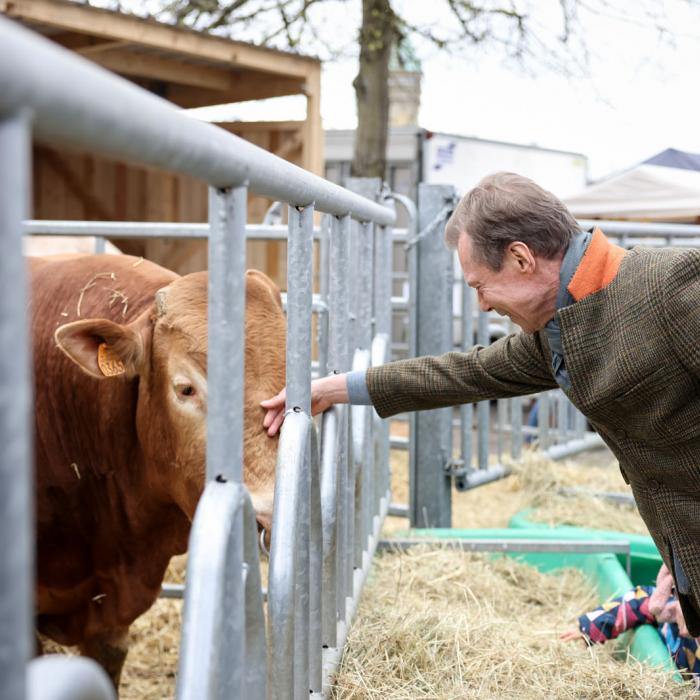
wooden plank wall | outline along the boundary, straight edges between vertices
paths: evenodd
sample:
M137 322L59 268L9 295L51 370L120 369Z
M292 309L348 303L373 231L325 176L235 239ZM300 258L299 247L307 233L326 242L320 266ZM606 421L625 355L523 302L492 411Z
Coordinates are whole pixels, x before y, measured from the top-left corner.
M207 188L201 183L190 178L109 160L91 155L38 145L34 147L33 180L33 217L39 219L186 222L204 222L207 218ZM257 123L238 122L219 125L243 138L296 164L304 165L303 122ZM204 269L207 265L206 242L161 240L157 241L121 240L114 243L125 252L143 256L182 274ZM286 242L249 242L248 247L248 266L263 270L272 277L281 288L286 288ZM272 201L251 195L248 206L248 221L260 224Z

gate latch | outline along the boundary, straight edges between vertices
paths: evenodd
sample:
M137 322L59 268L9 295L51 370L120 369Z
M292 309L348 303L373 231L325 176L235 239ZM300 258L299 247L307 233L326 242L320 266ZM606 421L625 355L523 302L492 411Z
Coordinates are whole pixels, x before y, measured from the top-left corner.
M446 461L443 468L444 470L445 476L454 479L455 486L458 491L464 491L467 487L466 477L469 471L468 467L464 466L464 460L452 458Z

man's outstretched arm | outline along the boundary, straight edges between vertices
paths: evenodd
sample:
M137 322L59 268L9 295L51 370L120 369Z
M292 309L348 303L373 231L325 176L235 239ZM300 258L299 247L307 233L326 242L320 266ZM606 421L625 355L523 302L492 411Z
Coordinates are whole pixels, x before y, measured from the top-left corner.
M367 391L364 372L352 372L348 374L334 374L313 381L311 387L311 411L313 415L323 412L336 403L370 404L371 400ZM277 433L284 419L286 407L286 393L284 389L275 396L261 402L261 406L266 410L263 425L266 430L271 437Z

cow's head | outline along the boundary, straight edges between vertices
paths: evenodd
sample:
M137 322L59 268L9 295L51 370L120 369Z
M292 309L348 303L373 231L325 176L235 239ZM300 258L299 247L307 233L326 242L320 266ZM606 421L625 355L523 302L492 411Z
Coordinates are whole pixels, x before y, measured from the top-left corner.
M136 413L136 430L153 485L161 492L165 490L191 519L204 484L206 455L207 381L207 272L182 276L157 292L152 307L128 324L120 324L107 319L90 319L67 324L57 329L55 336L58 347L88 374L102 381L125 381L138 378L138 403ZM277 392L284 385L285 323L277 287L261 273L249 272L246 278L246 332L244 436L245 481L251 493L260 526L270 529L277 441L269 438L262 426L263 412L258 402Z

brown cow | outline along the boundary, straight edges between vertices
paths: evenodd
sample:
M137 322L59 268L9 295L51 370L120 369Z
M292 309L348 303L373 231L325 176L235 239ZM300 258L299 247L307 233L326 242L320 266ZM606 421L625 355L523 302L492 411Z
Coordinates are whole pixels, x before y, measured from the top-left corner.
M31 259L31 300L35 378L37 550L37 625L40 632L65 645L79 645L81 652L100 661L117 686L126 653L128 626L155 602L169 558L186 550L189 529L204 484L207 404L207 272L181 277L149 262L128 256L60 256ZM284 384L286 327L278 288L261 272L249 271L246 277L245 430L244 477L263 527L270 528L277 443L264 432L259 401L279 391Z

